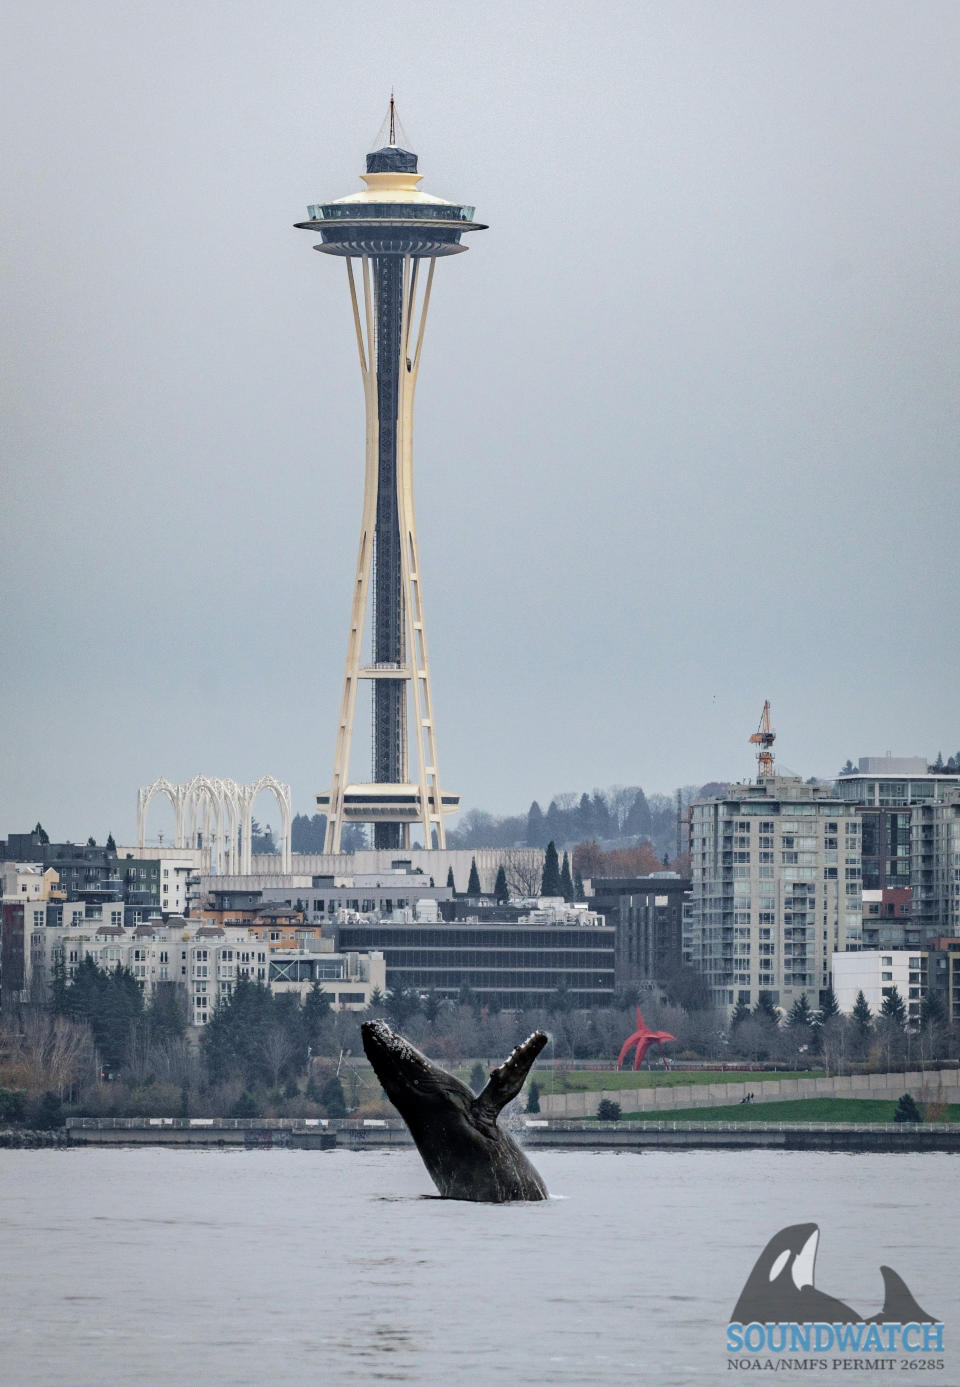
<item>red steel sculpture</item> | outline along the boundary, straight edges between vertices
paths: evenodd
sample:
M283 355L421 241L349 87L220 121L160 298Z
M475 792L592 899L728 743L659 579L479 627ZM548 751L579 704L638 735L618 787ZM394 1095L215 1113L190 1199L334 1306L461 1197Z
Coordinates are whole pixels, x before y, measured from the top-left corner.
M661 1045L667 1042L675 1041L676 1037L666 1031L651 1031L643 1020L640 1007L636 1006L637 1030L623 1044L617 1062L617 1069L619 1070L631 1047L636 1044L636 1053L634 1065L634 1071L639 1069L648 1050L654 1045Z

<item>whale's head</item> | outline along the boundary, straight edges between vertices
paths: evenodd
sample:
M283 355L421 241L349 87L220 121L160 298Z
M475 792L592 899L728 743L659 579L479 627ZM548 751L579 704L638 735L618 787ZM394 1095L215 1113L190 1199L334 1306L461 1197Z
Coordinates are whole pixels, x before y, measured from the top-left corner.
M451 1109L466 1116L472 1107L474 1099L472 1091L454 1077L433 1064L418 1050L381 1020L362 1022L361 1032L365 1052L387 1096L408 1124L422 1120L426 1114Z

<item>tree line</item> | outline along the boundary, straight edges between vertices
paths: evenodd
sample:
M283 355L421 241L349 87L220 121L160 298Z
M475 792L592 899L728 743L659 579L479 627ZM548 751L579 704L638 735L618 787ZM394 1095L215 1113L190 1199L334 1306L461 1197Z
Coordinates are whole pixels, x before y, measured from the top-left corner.
M680 787L672 796L656 793L647 796L641 787L620 785L589 791L554 794L544 811L535 799L525 813L497 816L478 808L463 813L456 827L446 830L447 846L454 849L531 847L545 849L550 841L569 848L591 841L601 844L649 841L659 861L676 854L678 816L684 815L692 800L706 794L716 794L727 788L722 782L711 782L705 785ZM299 853L322 853L327 819L325 815L295 814L291 829L292 851ZM343 830L342 851L353 852L369 846L363 825L347 825ZM276 850L268 846L258 850Z
M261 983L243 980L219 1001L197 1044L189 1038L185 993L179 984L159 985L147 1000L137 979L122 966L106 971L87 959L69 982L59 973L49 1007L25 1006L0 1030L0 1119L54 1127L68 1112L93 1116L336 1116L379 1112L383 1096L364 1059L359 1024L368 1017L383 1017L439 1062L452 1066L482 1057L495 1065L536 1028L551 1036L547 1059L561 1063L580 1060L612 1065L624 1039L634 1027L633 1008L640 1002L648 1025L677 1037L667 1054L680 1061L774 1061L792 1069L822 1068L831 1073L853 1068L879 1070L960 1056L960 1028L948 1025L939 996L930 992L912 1029L903 1000L894 988L875 1016L861 992L849 1017L842 1015L831 990L815 1008L804 994L784 1018L765 992L753 1008L739 1003L732 1015L714 1008L702 978L683 969L661 989L625 988L610 1007L582 1009L564 986L517 1011L503 1011L494 999L482 999L465 983L455 998L399 986L373 995L366 1011L336 1012L319 983L305 995L273 993Z
M754 1008L740 1001L730 1016L728 1046L731 1053L750 1060L798 1060L804 1055L818 1057L829 1074L853 1065L879 1070L910 1063L956 1058L960 1055L960 1028L949 1026L941 998L931 990L924 999L917 1025L911 1026L903 998L894 986L874 1015L861 989L849 1016L842 1014L832 988L825 989L819 1007L813 1008L804 992L782 1020L768 993L762 991Z

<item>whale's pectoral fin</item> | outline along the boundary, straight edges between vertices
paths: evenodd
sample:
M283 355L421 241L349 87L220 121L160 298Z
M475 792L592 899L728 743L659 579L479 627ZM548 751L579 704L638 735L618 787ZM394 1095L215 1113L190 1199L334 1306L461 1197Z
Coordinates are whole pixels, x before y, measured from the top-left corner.
M903 1280L894 1270L886 1266L881 1266L880 1270L884 1281L884 1308L867 1322L886 1323L937 1323L936 1319L920 1307Z
M494 1121L503 1107L520 1093L524 1082L535 1060L548 1041L547 1035L541 1031L537 1031L515 1049L502 1065L492 1070L487 1084L475 1101L474 1108L482 1115Z

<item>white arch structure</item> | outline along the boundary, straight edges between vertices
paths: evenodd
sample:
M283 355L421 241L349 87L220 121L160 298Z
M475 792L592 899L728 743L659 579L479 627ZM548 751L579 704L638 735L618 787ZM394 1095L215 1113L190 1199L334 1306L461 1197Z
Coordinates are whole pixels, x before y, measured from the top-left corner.
M250 874L252 870L252 826L254 801L261 791L270 791L277 801L281 820L280 845L280 871L287 874L292 870L291 847L292 812L290 787L271 776L265 776L250 784L242 785L230 780L195 775L189 782L178 785L161 778L138 791L137 817L138 845L141 850L145 847L147 811L155 795L165 795L173 807L175 819L175 846L180 849L196 846L199 834L210 874Z

